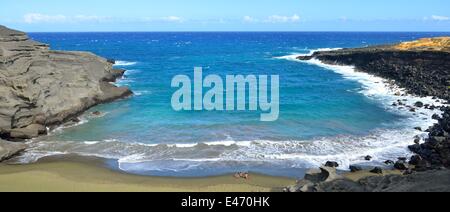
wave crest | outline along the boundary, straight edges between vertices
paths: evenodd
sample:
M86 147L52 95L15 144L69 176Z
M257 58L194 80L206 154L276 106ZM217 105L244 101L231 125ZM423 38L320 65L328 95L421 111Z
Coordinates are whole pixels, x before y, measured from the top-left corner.
M137 64L137 62L121 61L120 60L115 62L115 66L132 66Z

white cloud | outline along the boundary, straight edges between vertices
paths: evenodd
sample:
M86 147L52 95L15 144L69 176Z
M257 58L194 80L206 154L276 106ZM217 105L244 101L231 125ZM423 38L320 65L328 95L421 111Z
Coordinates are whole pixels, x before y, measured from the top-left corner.
M439 21L446 21L450 20L450 17L444 16L432 15L431 18L432 20Z
M243 19L244 22L251 23L258 22L258 20L250 16L244 16Z
M339 20L344 22L348 21L348 18L345 16L343 16L339 18Z
M176 16L166 16L168 17L163 17L159 19L167 22L176 22L180 23L184 21L184 19L180 17Z
M24 15L24 22L27 23L43 23L41 22L50 23L54 23L63 22L67 21L68 18L66 16L62 15L48 15L36 13L32 13Z
M71 18L75 21L79 21L98 22L104 21L108 19L107 17L93 16L82 15L78 15Z
M284 23L295 22L299 22L300 20L300 16L299 16L296 14L292 16L285 16L275 15L269 16L266 22L273 23Z
M287 16L273 15L268 17L264 19L258 19L251 16L244 16L242 20L247 23L256 23L260 22L265 23L290 23L299 22L301 19L299 15L296 14L292 16Z
M81 15L72 16L58 15L49 15L37 13L30 13L24 15L23 20L24 22L29 24L40 23L68 23L89 22L100 22L108 20L108 18L106 17L95 16Z

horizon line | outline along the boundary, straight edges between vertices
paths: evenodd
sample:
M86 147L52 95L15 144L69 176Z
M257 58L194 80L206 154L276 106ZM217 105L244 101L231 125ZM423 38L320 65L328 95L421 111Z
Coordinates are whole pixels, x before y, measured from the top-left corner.
M331 31L322 30L324 31L319 30L303 31L272 31L268 30L268 31L261 30L261 31L257 30L253 31L240 31L238 30L234 31L232 30L228 31L224 30L224 31L217 30L205 31L200 31L202 30L197 31L193 30L193 31L186 30L186 31L182 30L178 31L174 30L175 31L23 31L29 33L220 33L276 33L450 33L450 31L349 31L337 31L329 30Z

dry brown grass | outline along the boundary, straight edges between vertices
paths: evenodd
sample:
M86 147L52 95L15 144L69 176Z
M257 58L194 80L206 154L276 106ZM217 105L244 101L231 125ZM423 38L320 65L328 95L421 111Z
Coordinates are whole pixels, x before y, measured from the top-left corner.
M395 48L399 50L412 51L416 50L429 51L445 51L450 52L450 37L438 37L434 38L424 38L419 40L408 42L404 42L395 46Z

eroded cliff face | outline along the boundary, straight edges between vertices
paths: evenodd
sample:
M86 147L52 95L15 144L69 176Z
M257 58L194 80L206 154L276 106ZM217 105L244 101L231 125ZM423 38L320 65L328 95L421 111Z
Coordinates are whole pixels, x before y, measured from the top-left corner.
M43 44L29 39L25 33L13 30L0 26L0 137L10 139L28 139L46 133L46 127L60 124L97 104L102 103L131 95L131 91L125 87L117 87L109 83L122 75L124 71L112 69L113 64L102 58L87 52L52 51L47 44Z

